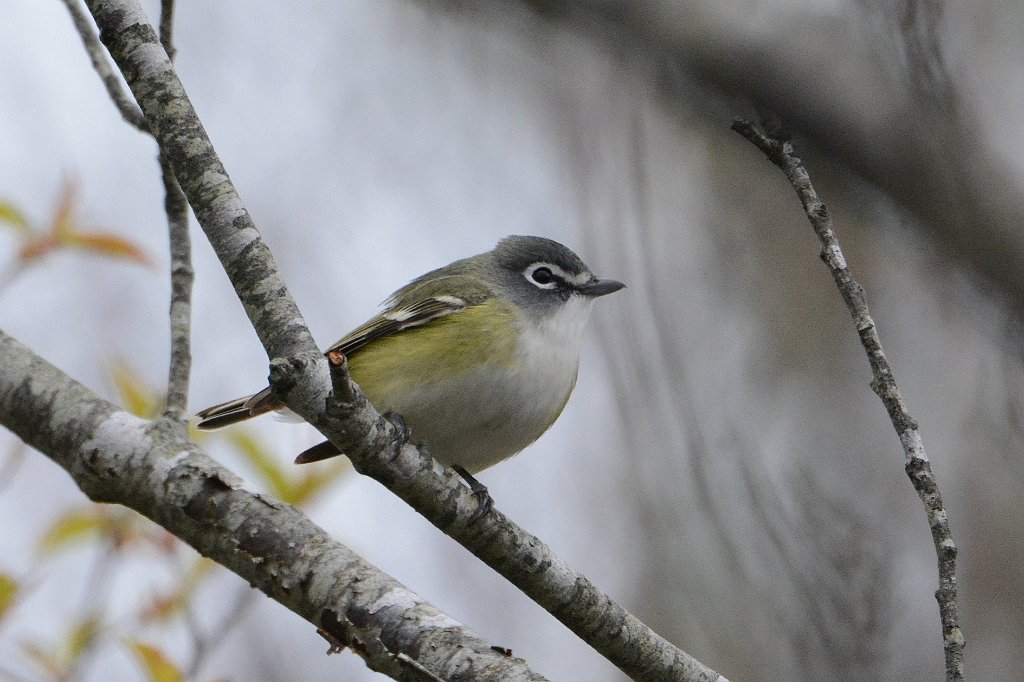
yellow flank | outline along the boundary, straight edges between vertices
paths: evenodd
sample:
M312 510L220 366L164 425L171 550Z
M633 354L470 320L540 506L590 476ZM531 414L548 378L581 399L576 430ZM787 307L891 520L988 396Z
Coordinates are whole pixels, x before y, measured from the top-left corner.
M489 366L496 368L513 368L517 363L516 347L517 329L516 318L521 314L513 304L489 299L481 303L436 319L424 325L410 328L378 339L354 351L348 358L350 374L374 404L381 410L393 409L388 397L405 395L412 387L454 380L470 371Z

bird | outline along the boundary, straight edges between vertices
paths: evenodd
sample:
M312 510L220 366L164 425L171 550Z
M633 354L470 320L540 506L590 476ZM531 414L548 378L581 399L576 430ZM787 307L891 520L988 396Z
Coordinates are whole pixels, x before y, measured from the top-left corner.
M493 250L456 261L418 277L392 294L382 305L382 311L326 350L345 356L351 377L379 411L399 415L415 440L425 443L433 458L456 469L473 486L473 475L517 454L538 439L560 416L576 384L582 340L595 299L625 288L621 281L596 277L578 255L561 243L544 237L515 235L502 238ZM197 429L212 430L285 408L269 386L259 392L204 409L197 413ZM328 440L298 455L297 465L342 455Z

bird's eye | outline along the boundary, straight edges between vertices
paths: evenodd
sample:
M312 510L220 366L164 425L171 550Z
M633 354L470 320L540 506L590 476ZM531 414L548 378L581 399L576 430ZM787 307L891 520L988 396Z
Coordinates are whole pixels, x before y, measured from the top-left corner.
M555 277L550 269L546 267L540 267L531 272L531 277L534 282L540 285L546 285L555 281Z

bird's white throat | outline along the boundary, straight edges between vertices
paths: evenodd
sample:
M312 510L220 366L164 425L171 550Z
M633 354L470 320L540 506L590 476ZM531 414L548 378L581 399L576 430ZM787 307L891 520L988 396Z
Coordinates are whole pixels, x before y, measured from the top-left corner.
M542 375L549 375L548 381L555 383L574 383L584 331L593 306L594 299L588 297L573 295L553 313L534 319L525 319L521 325L520 348L523 365Z

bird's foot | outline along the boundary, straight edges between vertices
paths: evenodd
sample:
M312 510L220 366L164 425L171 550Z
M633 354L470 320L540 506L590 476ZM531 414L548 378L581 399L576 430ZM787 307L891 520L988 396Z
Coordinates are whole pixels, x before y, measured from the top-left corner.
M453 464L452 469L458 473L469 486L474 496L478 499L478 504L477 508L471 516L467 525L472 525L487 515L493 507L494 502L486 486L480 482L463 467L457 464Z

